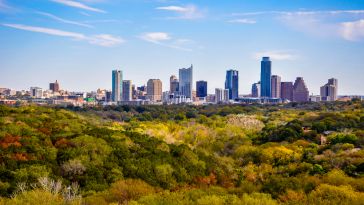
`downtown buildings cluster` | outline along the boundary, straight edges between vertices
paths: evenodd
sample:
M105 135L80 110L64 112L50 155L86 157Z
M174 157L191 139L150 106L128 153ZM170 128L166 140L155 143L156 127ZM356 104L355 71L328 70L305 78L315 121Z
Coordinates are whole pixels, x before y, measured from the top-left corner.
M123 75L121 70L116 70L112 71L112 90L110 98L106 98L106 102L113 104L173 104L188 103L195 104L218 103L222 104L235 103L242 103L246 104L257 103L276 103L320 101L336 101L338 98L338 80L334 78L328 80L328 84L322 85L320 95L316 96L310 96L309 91L303 78L298 76L294 82L282 82L281 77L277 75L272 75L272 62L269 57L263 57L261 63L261 76L260 81L252 85L251 94L245 95L239 95L239 70L227 70L226 75L224 88L215 88L215 94L208 94L208 82L203 80L196 81L194 85L193 76L193 64L188 68L183 68L179 69L179 74L178 78L174 75L170 76L169 86L169 90L163 92L162 87L162 81L159 79L152 79L148 80L147 85L135 88L132 84L130 80L123 80Z
M192 64L189 68L182 68L178 70L178 76L171 75L169 81L169 89L164 91L162 87L162 81L159 79L149 79L145 85L135 86L132 81L124 79L122 70L112 70L111 81L111 90L101 89L91 92L70 92L62 90L58 81L49 84L49 89L45 90L39 87L32 87L27 91L17 91L6 88L0 88L0 104L32 103L41 104L50 104L66 106L68 105L81 106L108 105L135 105L158 104L192 104L196 105L209 104L273 104L293 102L314 102L325 101L348 100L355 98L363 99L363 96L338 96L338 80L334 78L329 79L327 83L320 87L320 95L309 95L309 91L303 77L297 77L295 81L283 81L279 75L272 75L272 62L269 57L263 57L261 63L261 70L260 81L252 85L250 94L244 95L239 95L239 71L232 69L226 71L225 84L223 88L215 88L215 93L211 94L208 93L208 82L204 80L194 82L193 73L194 69Z

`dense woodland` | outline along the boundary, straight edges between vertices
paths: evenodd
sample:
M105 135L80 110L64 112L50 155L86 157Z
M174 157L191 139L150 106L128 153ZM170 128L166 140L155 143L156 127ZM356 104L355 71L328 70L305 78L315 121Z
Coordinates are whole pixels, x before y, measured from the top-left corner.
M141 106L97 107L87 108L69 107L65 108L32 106L14 107L0 106L0 204L78 204L93 205L120 204L141 205L230 204L234 205L313 204L334 204L347 205L364 204L364 102L354 100L350 102L293 104L271 106L253 105L162 106Z

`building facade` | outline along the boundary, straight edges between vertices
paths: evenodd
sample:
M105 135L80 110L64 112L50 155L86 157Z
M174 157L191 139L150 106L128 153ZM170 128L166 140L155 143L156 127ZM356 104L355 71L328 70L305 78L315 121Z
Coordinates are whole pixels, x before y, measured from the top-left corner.
M122 100L122 88L123 80L122 71L120 70L113 70L112 73L112 100L113 102L117 102Z
M271 98L281 98L281 77L277 75L272 75L271 80Z
M179 89L179 81L175 75L172 75L170 78L170 93L178 93Z
M36 98L41 98L43 97L43 93L42 88L36 87L31 87L30 90L31 97Z
M328 80L328 83L327 83L323 86L320 88L320 93L322 101L335 101L337 100L338 86L338 80L334 78L332 78Z
M54 92L59 92L60 88L58 81L57 80L53 83L50 83L49 86L49 90L53 91Z
M160 79L149 79L147 83L147 99L154 102L158 102L162 101L162 83Z
M225 89L229 89L229 98L230 100L234 100L238 98L239 88L239 75L237 70L229 70L226 72Z
M270 97L271 93L271 68L272 62L271 62L269 57L263 57L262 61L261 62L261 93L261 97Z
M202 98L207 96L207 81L197 81L196 84L196 97L201 98L202 96Z
M188 98L192 99L193 78L193 66L192 64L190 68L185 68L179 69L179 92L180 94L185 96Z
M309 100L309 91L302 77L297 77L297 79L295 81L293 88L293 101L296 102L308 102Z
M293 101L293 82L281 82L281 98L285 100Z
M228 102L229 100L229 90L227 89L216 88L215 91L215 102L217 103L221 103Z
M122 89L123 89L122 92L122 101L132 101L132 95L133 97L132 90L132 81L130 80L123 80Z
M260 93L261 89L260 86L261 88L260 82L258 83L254 83L252 86L252 91L251 91L253 99L254 98L259 98L261 96Z

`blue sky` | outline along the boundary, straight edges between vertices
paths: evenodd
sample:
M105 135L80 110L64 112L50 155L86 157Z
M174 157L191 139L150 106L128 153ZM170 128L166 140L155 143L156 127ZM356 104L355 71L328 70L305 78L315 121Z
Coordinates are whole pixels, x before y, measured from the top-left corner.
M209 0L191 1L167 0L0 0L0 87L8 87L16 89L27 89L31 86L48 87L48 83L56 80L60 81L62 88L67 90L90 91L99 88L111 89L111 69L123 69L125 79L131 79L135 85L145 84L149 78L158 78L162 80L164 89L168 89L169 75L178 74L178 69L194 64L194 80L207 80L210 94L216 88L223 88L225 73L227 69L236 69L240 71L240 94L250 94L251 84L259 80L260 70L260 57L267 55L273 59L273 73L281 76L283 81L294 81L298 75L304 78L311 93L318 94L320 86L326 83L328 78L334 77L339 79L339 94L364 94L364 62L364 1L320 0L237 0L215 1Z

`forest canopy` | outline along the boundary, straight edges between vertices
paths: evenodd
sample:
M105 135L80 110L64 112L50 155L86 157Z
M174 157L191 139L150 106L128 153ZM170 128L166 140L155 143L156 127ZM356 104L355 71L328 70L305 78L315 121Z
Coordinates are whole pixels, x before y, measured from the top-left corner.
M364 104L358 100L350 102L289 104L285 105L253 105L159 106L71 107L64 108L32 106L14 107L0 106L0 204L157 204L364 204Z

